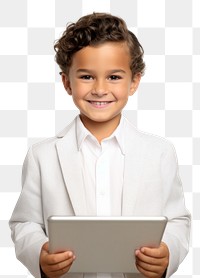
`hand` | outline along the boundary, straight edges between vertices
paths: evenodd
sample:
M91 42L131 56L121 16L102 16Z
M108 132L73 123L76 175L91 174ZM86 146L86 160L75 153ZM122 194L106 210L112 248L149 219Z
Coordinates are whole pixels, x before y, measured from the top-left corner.
M168 266L169 262L169 250L167 246L164 242L161 242L160 246L157 248L151 248L143 247L139 250L135 250L136 262L136 266L140 273L141 273L147 277L152 278L161 278L163 275Z
M45 275L49 278L58 278L68 272L75 258L74 254L70 251L54 254L49 254L49 245L47 241L42 247L40 255L40 264L41 268Z

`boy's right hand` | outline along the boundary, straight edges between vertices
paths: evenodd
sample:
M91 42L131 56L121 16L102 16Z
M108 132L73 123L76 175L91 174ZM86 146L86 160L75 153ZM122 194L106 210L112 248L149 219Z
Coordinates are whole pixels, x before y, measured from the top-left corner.
M40 255L40 266L45 275L49 278L58 278L68 272L75 258L74 254L70 251L62 252L63 253L51 254L49 252L49 245L47 241L42 247Z

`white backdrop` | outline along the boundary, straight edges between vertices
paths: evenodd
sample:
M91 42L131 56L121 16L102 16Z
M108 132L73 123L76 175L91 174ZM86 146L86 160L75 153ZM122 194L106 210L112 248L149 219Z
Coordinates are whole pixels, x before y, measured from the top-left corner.
M124 113L139 129L168 138L175 146L178 156L180 167L180 173L183 184L187 206L192 214L192 232L189 254L173 277L200 277L200 140L200 0L76 0L72 1L62 0L0 0L0 266L0 278L31 277L26 269L16 260L8 226L8 222L21 189L20 180L21 168L28 146L39 140L53 135L71 121L78 112L71 99L64 90L60 81L59 70L54 61L54 53L53 48L54 40L59 38L68 22L75 21L81 16L95 11L110 12L125 19L129 28L137 35L145 51L146 72L138 91L129 101Z

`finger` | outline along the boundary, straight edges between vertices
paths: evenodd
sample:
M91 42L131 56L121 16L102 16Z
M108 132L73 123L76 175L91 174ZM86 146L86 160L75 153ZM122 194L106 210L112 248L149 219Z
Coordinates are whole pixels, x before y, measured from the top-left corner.
M155 258L144 255L140 250L138 250L134 253L136 253L136 266L140 272L141 272L146 276L148 271L148 276L146 277L154 277L155 273L157 274L157 277L162 275L167 267L168 263L168 260L165 258Z
M58 263L56 264L50 265L48 266L48 270L52 272L59 272L61 271L62 273L63 269L65 272L65 269L69 269L75 259L73 258L75 257L73 257L69 259Z
M156 277L159 275L155 272L149 271L145 269L144 269L138 264L136 264L136 266L139 272L142 273L145 277L154 278L152 277Z
M45 260L47 262L45 263L49 265L53 265L58 264L71 259L75 258L74 254L70 251L68 251L66 252L54 254L50 254L46 255Z
M143 261L137 258L136 260L136 264L144 269L144 270L152 272L156 272L157 273L161 271L162 269L162 262L160 262L157 264L158 263L152 264L146 261Z
M164 259L160 258L159 258L148 256L140 251L141 250L138 250L135 252L136 260L138 260L148 264L155 265L160 265L162 264L162 260Z
M56 264L47 265L47 264L43 266L43 272L48 276L46 277L51 277L51 278L55 277L59 277L68 272L75 258L75 256L72 257L72 258L66 261L62 262L60 262Z
M163 241L158 248L154 248L142 247L141 250L142 253L150 257L161 258L165 258L169 256L169 251L167 246Z
M71 251L62 252L54 254L49 254L49 242L46 242L42 247L41 256L42 254L42 261L45 261L46 264L56 264L63 261L67 260L73 257L75 258L75 257Z
M47 277L55 278L54 277L56 278L61 277L69 271L71 265L58 271L51 272L47 272Z

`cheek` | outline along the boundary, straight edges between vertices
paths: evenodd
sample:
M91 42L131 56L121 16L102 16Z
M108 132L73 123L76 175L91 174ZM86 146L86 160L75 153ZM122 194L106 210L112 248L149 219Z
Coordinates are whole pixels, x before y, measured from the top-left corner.
M118 99L124 99L124 100L128 99L128 98L130 94L130 90L129 86L125 85L127 86L119 86L119 87L115 89L115 94Z
M91 86L90 84L89 84L77 82L75 82L72 86L72 91L75 96L76 94L76 98L77 96L78 98L85 95L89 90L90 92Z

